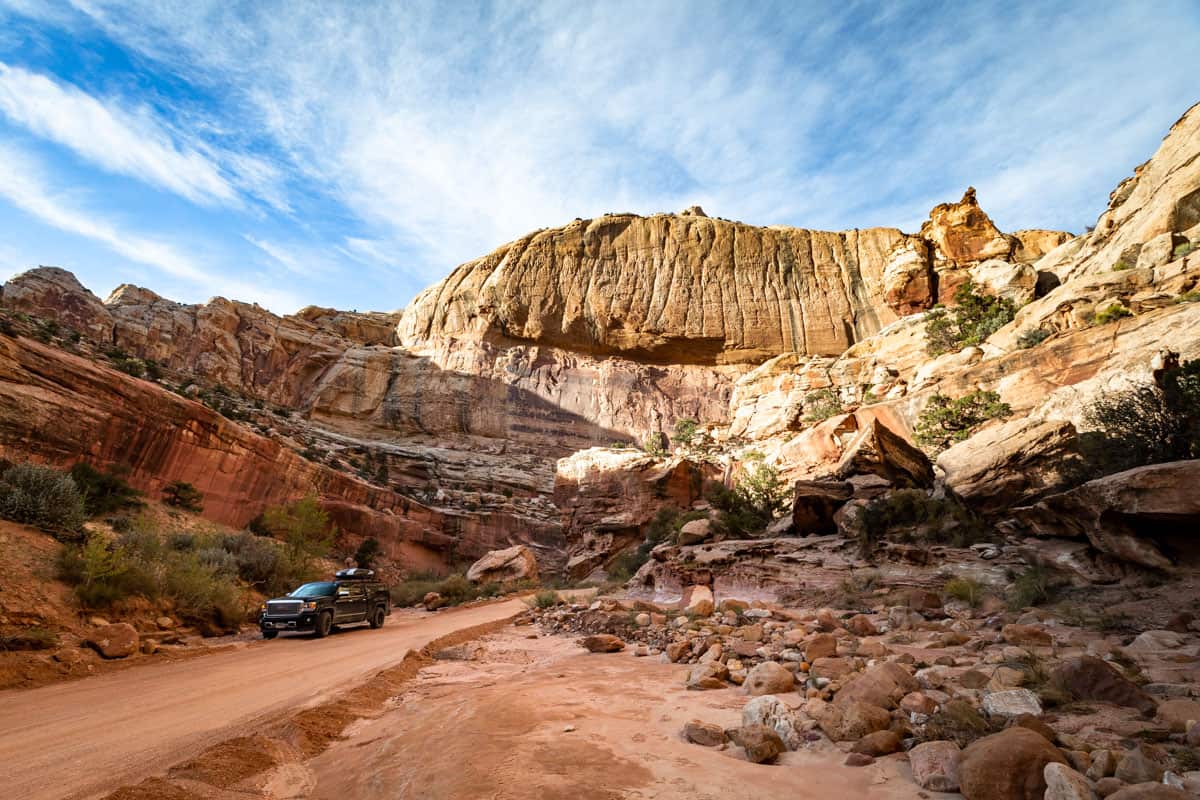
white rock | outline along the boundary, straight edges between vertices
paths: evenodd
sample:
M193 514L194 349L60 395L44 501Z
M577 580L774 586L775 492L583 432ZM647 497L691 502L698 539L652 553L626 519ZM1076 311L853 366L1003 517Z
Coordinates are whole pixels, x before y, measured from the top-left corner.
M989 716L1015 717L1024 714L1039 716L1043 713L1038 696L1028 689L1010 689L986 694L983 700L983 708Z

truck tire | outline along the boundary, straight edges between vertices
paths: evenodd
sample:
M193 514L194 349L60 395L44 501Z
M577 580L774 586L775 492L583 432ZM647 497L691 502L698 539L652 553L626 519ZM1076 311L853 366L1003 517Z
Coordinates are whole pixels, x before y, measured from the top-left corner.
M319 614L314 627L314 631L316 638L323 638L329 635L332 628L332 614L326 611Z
M268 640L276 638L278 635L278 631L272 630L263 630L262 632L263 638Z
M384 623L386 616L385 610L383 606L377 606L373 611L369 619L369 624L372 629L380 628Z

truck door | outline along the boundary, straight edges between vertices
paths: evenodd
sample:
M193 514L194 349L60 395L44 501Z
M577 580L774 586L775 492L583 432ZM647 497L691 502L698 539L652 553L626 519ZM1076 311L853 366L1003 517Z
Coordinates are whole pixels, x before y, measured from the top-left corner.
M341 622L353 622L365 619L366 609L366 598L363 585L357 582L339 582L336 598L335 620Z

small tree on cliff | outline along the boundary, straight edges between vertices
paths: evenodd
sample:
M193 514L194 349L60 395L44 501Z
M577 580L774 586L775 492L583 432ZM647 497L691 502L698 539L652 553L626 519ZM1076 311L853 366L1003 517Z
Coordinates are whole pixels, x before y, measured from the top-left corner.
M190 483L182 481L174 481L163 488L163 500L166 504L199 514L203 509L203 494Z
M1016 308L1012 301L1006 298L994 297L977 292L975 284L969 280L958 288L955 294L956 305L949 309L939 306L930 311L925 320L926 349L929 354L935 356L950 352L956 352L966 347L981 343L1015 317Z

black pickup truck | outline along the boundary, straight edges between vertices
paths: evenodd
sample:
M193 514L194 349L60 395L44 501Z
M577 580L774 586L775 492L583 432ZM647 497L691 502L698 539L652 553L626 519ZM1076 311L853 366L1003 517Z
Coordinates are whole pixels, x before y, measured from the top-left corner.
M337 572L334 580L304 584L284 597L267 600L260 608L260 627L264 638L273 639L282 631L312 632L319 638L327 636L335 625L366 623L372 628L380 628L391 611L390 593L384 585L376 580L373 571L364 569L348 569Z

